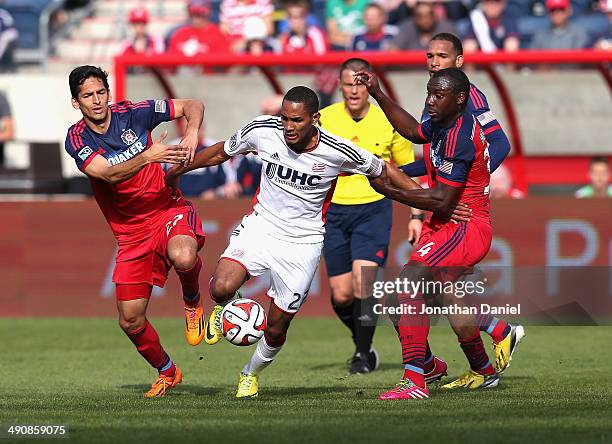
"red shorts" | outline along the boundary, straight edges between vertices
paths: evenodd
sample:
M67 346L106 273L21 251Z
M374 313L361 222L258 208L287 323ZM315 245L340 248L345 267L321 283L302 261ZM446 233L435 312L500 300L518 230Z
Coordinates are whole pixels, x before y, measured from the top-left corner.
M463 269L467 272L484 258L489 251L492 239L492 228L489 222L473 220L459 223L448 222L442 223L434 221L429 221L424 224L421 236L418 244L408 261L418 261L432 267L457 267L457 269Z
M165 285L169 271L172 267L167 254L167 244L169 239L177 235L186 235L196 239L198 246L198 252L202 248L205 238L202 228L202 223L192 205L189 201L184 201L184 205L171 208L162 213L156 219L151 221L151 227L146 236L139 234L138 240L133 242L123 240L119 244L115 267L112 280L117 284L140 284L144 283L161 287Z

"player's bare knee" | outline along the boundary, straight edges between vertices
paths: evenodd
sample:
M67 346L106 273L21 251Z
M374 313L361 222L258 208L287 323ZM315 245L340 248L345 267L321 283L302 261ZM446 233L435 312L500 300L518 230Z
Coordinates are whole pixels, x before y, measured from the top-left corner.
M354 297L351 291L342 290L338 289L332 289L332 300L335 305L342 307L348 305L353 301Z
M185 248L176 249L173 251L169 252L169 258L175 269L180 270L190 270L195 265L196 259L196 252L189 248L185 247Z
M228 279L222 276L214 276L212 279L210 289L212 298L217 302L222 302L226 301L231 298L234 294L236 290L234 283Z
M143 315L136 315L130 316L120 315L119 320L119 326L125 333L130 334L135 332L143 328L146 322L146 317Z

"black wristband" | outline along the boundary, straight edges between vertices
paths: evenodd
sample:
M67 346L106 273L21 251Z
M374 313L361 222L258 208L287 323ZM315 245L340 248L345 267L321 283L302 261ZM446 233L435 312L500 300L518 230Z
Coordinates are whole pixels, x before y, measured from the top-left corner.
M411 219L421 220L419 221L423 222L425 220L425 216L424 213L419 213L421 214L413 214L411 215Z

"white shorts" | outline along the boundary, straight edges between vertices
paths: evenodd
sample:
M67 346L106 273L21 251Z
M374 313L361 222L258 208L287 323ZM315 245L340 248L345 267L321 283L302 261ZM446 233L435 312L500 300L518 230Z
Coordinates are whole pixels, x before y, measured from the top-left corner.
M271 285L267 293L272 299L277 308L289 314L296 314L306 299L313 279L320 261L323 243L295 243L279 239L269 235L268 223L260 214L253 213L244 217L242 221L232 233L229 245L221 256L241 264L251 276L258 276L269 270L271 279Z

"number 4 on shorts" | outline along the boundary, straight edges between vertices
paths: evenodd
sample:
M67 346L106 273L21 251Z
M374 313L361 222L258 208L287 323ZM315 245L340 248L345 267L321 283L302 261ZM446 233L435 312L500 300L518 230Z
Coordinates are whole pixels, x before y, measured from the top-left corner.
M433 245L435 245L435 242L429 242L421 247L417 252L418 253L423 257L429 253Z

